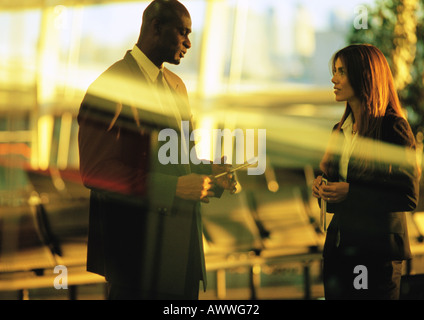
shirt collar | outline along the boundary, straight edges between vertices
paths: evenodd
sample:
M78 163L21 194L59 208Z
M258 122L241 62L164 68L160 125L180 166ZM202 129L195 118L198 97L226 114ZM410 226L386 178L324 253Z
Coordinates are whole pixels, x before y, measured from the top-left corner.
M137 45L134 45L134 46L131 52L132 55L141 69L148 75L149 79L153 82L155 82L160 71L163 71L163 66L159 68L143 53Z
M344 132L352 132L353 124L352 114L349 114L349 115L345 120L341 128L343 131Z

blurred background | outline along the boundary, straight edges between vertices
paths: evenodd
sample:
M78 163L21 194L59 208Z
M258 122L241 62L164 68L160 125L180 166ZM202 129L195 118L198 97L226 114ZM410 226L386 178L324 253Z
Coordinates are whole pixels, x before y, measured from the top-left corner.
M243 171L238 174L238 192L203 207L204 234L209 290L200 294L200 299L319 299L323 297L321 258L324 235L320 229L317 203L311 197L310 187L327 143L331 128L340 118L345 106L334 101L329 63L335 51L351 43L370 42L382 50L390 63L401 99L419 146L418 157L422 156L422 127L424 123L424 0L260 0L187 0L182 2L190 11L193 23L191 39L192 47L179 66L166 65L186 82L197 129L266 129L266 172L259 176L252 176ZM142 12L151 1L107 0L0 0L0 299L105 299L105 285L103 279L85 271L89 191L82 186L79 175L76 115L86 89L102 72L132 48L138 38ZM415 213L408 214L408 224L414 258L404 265L403 298L418 298L424 272L424 211L421 202ZM67 266L67 289L55 289L58 273L53 268L58 265ZM212 145L210 137L201 137L198 150L201 157L210 158Z

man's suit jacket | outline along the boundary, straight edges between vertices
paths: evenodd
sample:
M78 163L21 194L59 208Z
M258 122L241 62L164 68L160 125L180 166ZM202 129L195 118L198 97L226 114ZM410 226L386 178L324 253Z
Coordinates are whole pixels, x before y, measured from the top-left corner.
M169 110L160 109L158 98L131 54L127 52L124 58L110 67L91 85L81 105L78 117L79 125L80 171L84 183L91 191L87 270L105 276L108 281L137 287L145 291L155 291L159 293L183 294L187 277L194 277L206 283L205 267L202 237L202 227L199 202L183 200L175 197L176 184L179 176L193 172L205 174L211 174L211 165L170 164L162 165L158 160L158 150L165 142L158 141L158 131L165 128L173 128L182 137L174 117L169 115ZM190 121L190 113L185 85L179 77L165 68L164 76L170 88L183 120Z
M360 170L360 161L354 151L349 162L347 180L349 184L349 191L346 199L339 203L328 203L327 212L334 213L328 229L324 249L324 257L329 257L337 251L349 256L363 256L380 259L391 260L402 260L411 258L405 211L414 211L418 201L418 193L419 173L415 153L415 140L410 127L406 120L393 114L390 106L383 120L380 134L382 145L372 145L372 169L364 172ZM339 181L339 167L340 155L334 155L330 162L329 169L326 174L330 181ZM334 140L338 140L336 150L341 150L340 146L343 142L343 132ZM339 235L339 248L336 247L338 235Z

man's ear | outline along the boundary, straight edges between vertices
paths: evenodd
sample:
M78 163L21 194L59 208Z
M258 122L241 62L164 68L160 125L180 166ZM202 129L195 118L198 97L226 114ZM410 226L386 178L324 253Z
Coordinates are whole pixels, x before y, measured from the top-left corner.
M153 19L152 21L152 25L153 31L155 35L159 35L161 33L162 29L162 25L161 21L160 21L157 19Z

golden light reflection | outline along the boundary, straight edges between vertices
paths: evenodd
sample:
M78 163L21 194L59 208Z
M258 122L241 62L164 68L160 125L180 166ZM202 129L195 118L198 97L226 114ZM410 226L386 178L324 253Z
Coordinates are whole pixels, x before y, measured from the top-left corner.
M199 159L205 159L213 161L212 156L212 147L211 136L210 134L215 127L214 120L212 116L204 115L200 117L198 126L195 128L197 129L194 135L196 143L196 151Z
M231 106L213 106L213 112L206 112L201 100L198 104L191 108L198 110L197 143L196 148L199 158L213 160L214 142L209 134L216 128L218 123L231 130L237 129L259 128L267 130L267 151L273 154L273 163L283 164L288 153L296 162L296 157L303 158L305 150L318 156L311 160L316 163L326 148L329 135L328 127L320 125L313 125L303 120L312 117L318 113L314 104L304 103L284 106L285 114L267 115L268 110L246 111L232 111ZM99 64L80 64L81 40L85 29L83 15L86 6L59 6L49 7L39 11L41 23L30 34L40 33L40 37L37 41L37 104L41 109L52 100L59 110L58 93L62 89L68 100L75 99L74 112L80 101L76 93L82 93L86 90L89 80L93 80L99 73ZM205 5L206 20L202 26L202 48L201 52L198 85L199 92L207 96L221 92L222 86L225 82L223 77L225 51L222 46L217 46L220 38L230 30L235 38L230 51L229 78L230 87L239 82L242 71L242 55L245 39L245 25L252 12L251 8L242 1L236 1L235 5L224 2L212 1ZM144 98L149 95L150 88L139 88L137 83L120 79L110 79L110 84L104 83L97 88L92 88L97 95L108 99L121 101L142 112L147 110L153 118L146 121L159 119L155 115L161 116L165 128L169 122L165 112L157 111L156 103ZM36 134L37 142L32 145L32 165L44 167L48 166L53 128L52 120L45 116L36 121L38 128ZM57 164L59 168L66 168L69 157L69 143L72 118L68 112L59 119L61 124ZM1 56L9 57L16 52L19 42L32 43L26 37L25 26L17 32L18 37L0 50ZM415 21L404 19L399 20L397 31L398 39L404 30L413 30ZM13 72L13 83L28 83L28 78L20 79L25 73ZM417 1L409 1L402 13L406 18ZM278 184L271 177L267 183L270 191L278 191ZM399 158L400 151L391 150L384 153L389 158L393 156ZM17 53L26 55L21 61L28 61L28 50ZM403 68L399 75L408 69L407 65L399 64L399 68ZM398 52L393 56L400 58L404 57L404 53ZM135 89L139 94L130 100L131 95ZM29 16L25 14L19 21L26 21ZM252 95L252 101L262 99ZM69 43L60 39L69 37ZM232 30L230 25L230 21L235 22ZM414 43L414 38L408 39L409 43ZM31 16L31 23L38 20ZM9 77L1 79L9 81ZM63 21L65 13L67 19ZM118 96L115 92L122 92Z
M38 123L38 165L37 167L42 170L48 170L50 163L50 155L52 138L54 119L52 115L44 115L39 118Z
M307 121L307 117L295 117L273 114L259 111L235 111L231 108L220 105L220 111L199 116L200 120L197 127L198 153L199 158L213 160L212 150L215 146L210 137L218 123L230 124L225 119L231 119L231 126L242 130L249 129L265 129L267 140L267 153L274 153L274 162L280 159L284 162L284 157L288 155L294 158L302 158L305 151L311 154L315 154L318 162L327 148L330 135L330 127ZM140 114L142 119L146 120L146 111L148 111L147 120L162 119L164 126L169 120L166 110L158 110L157 105L152 99L147 99L152 90L149 86L142 88L136 83L123 79L109 78L100 85L96 85L92 88L98 96L115 101L123 101L135 107ZM387 163L392 163L396 165L404 165L406 160L411 165L411 159L417 159L416 151L406 150L399 146L380 143L361 137L357 142L370 150L377 148L381 151L377 160ZM308 114L313 115L312 105L308 105ZM274 191L277 187L271 182L270 188ZM332 150L339 154L342 150ZM104 110L112 113L116 110Z
M417 39L416 32L417 24L416 9L418 5L418 0L405 0L400 3L396 9L397 13L397 19L394 31L395 36L393 41L395 45L395 48L393 54L393 70L395 85L398 90L401 90L412 81L412 77L410 73L411 66L415 60Z
M68 162L70 142L71 137L72 121L73 120L71 112L64 112L61 118L60 133L58 147L57 167L63 170L67 168Z

